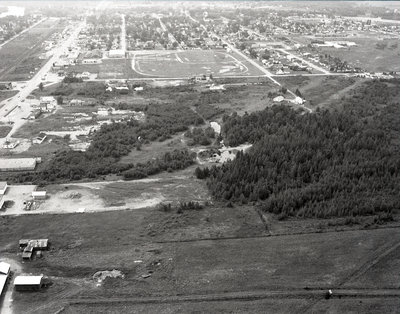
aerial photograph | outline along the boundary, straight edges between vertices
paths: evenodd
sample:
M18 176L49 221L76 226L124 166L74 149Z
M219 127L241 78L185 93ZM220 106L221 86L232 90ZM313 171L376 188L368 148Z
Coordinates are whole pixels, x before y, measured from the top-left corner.
M400 1L259 1L55 0L0 0L0 314L198 313L364 313L371 314L400 313Z

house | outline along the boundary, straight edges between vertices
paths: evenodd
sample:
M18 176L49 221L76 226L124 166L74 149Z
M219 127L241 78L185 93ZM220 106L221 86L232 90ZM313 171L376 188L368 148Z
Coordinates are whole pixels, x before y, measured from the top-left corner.
M115 89L118 93L123 94L128 94L129 92L129 88L126 86L116 86Z
M39 109L35 109L37 110L33 110L29 115L29 116L26 118L30 120L34 120L36 119L41 115L42 111Z
M134 90L137 91L142 91L145 89L143 87L139 86L140 87L135 87Z
M102 63L102 59L91 58L89 59L84 59L82 60L82 64L100 64Z
M32 143L35 144L39 144L43 143L43 142L47 137L47 135L45 133L41 132L38 136L32 139Z
M2 294L6 285L7 281L9 277L10 271L10 264L4 262L0 262L0 298Z
M36 291L40 290L43 286L43 276L41 275L39 276L17 276L14 281L14 285L16 290L19 291Z
M6 181L0 181L0 195L4 195L8 187L8 185Z
M276 102L280 102L284 101L284 97L282 96L278 96L272 99L274 100L272 101Z
M72 99L69 103L70 106L82 106L85 102L85 101L77 99Z
M42 96L44 97L40 97L40 110L43 112L51 112L56 109L57 101L53 96Z
M45 200L46 198L46 191L34 191L33 190L32 195L33 200Z
M124 58L125 56L125 52L122 50L110 50L108 54L109 58Z
M6 149L13 149L18 146L20 142L18 141L14 141L6 140L3 145L3 148Z
M107 116L109 113L109 109L103 107L99 107L101 108L98 108L97 114L100 116Z

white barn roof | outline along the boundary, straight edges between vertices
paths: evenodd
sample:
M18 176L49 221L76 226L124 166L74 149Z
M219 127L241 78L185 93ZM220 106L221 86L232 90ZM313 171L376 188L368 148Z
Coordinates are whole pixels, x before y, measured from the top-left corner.
M43 277L42 275L38 276L17 276L14 281L14 285L40 285Z
M10 268L10 264L4 262L0 262L0 274L8 275Z

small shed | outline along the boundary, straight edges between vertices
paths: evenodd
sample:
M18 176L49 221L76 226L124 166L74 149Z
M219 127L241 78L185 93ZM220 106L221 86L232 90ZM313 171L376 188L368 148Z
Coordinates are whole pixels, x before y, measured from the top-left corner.
M32 198L35 200L44 200L46 199L46 195L47 195L46 191L33 191L32 194Z
M0 195L4 195L6 191L8 186L6 181L0 181Z
M39 276L17 276L14 281L14 285L16 290L19 291L37 291L41 289L43 285L43 276L41 275Z

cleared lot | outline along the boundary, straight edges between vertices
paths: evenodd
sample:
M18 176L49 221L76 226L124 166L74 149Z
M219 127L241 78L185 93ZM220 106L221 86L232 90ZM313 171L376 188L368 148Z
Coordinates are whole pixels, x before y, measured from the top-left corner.
M39 58L39 55L45 51L42 43L50 38L52 34L62 30L64 26L58 19L48 19L23 34L5 45L0 50L0 80L2 81L11 80L9 81L27 80L32 76L32 72L34 72L42 66L46 60Z

